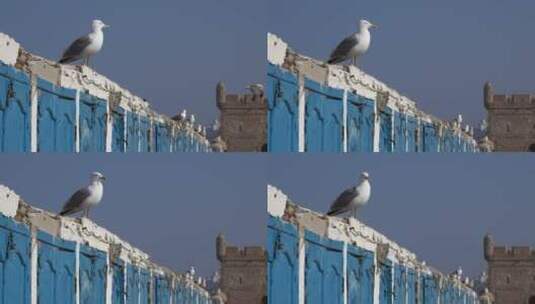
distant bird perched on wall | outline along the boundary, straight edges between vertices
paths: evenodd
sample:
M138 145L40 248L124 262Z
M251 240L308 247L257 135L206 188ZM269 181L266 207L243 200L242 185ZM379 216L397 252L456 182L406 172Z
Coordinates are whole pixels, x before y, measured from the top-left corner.
M81 37L74 41L64 52L59 62L63 64L66 63L71 63L79 60L84 59L86 65L89 65L89 61L90 57L94 55L100 51L103 45L104 40L104 36L103 29L109 27L100 20L94 20L92 23L92 32L89 34Z
M361 20L359 24L359 31L347 37L341 42L338 45L331 54L328 63L331 64L337 64L345 61L351 59L353 60L353 65L356 66L357 58L366 53L370 45L371 41L371 37L370 28L377 27L370 22L366 20Z
M88 218L89 214L90 208L99 204L102 198L103 194L103 182L105 178L101 173L97 172L92 172L90 179L90 184L87 186L76 191L67 201L64 205L60 214L61 216L74 214L83 211L83 216Z
M369 175L366 171L361 174L360 182L357 186L351 187L342 192L331 205L326 215L333 216L345 213L350 211L353 212L353 217L357 218L356 217L356 212L359 207L366 205L370 197L371 191L371 186L369 182Z
M261 84L252 84L248 86L248 88L253 95L258 96L263 96L264 94L264 86Z

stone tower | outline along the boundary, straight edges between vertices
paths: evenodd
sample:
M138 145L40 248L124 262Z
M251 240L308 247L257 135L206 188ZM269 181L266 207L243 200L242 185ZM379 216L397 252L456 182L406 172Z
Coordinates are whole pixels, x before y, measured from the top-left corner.
M487 119L488 123L487 136L494 144L495 151L528 151L535 152L535 96L522 94L506 95L496 95L490 83L487 82L484 87L484 104L487 111Z
M501 247L495 246L493 239L490 235L486 235L483 244L485 258L488 264L488 287L490 291L494 296L497 304L535 304L535 250L529 247Z
M264 248L260 247L247 247L241 248L232 246L228 246L222 234L219 234L216 240L216 249L217 257L220 262L220 272L221 276L220 287L228 298L227 304L260 304L267 303L266 292L266 254Z
M247 94L226 94L224 85L220 82L217 86L217 104L220 114L221 127L218 133L226 144L228 152L259 152L267 150L267 100L264 95L263 89L259 87L255 90L251 89L251 93Z

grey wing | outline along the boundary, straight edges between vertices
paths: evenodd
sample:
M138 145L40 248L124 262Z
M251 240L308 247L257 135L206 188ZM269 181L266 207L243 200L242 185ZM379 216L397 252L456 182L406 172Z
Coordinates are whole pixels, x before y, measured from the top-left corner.
M84 51L87 46L91 44L91 39L87 36L83 36L74 41L64 52L59 62L62 63L68 63L80 59L81 57L82 52Z
M59 215L66 215L78 212L82 209L82 204L88 196L89 197L91 193L90 192L87 188L82 188L74 193L64 205L62 210Z
M351 49L359 42L355 35L350 35L352 36L347 37L341 42L338 45L333 52L332 52L328 61L329 64L337 63L341 62L347 59L347 56Z
M349 207L351 202L354 198L358 196L359 192L357 191L355 187L351 187L340 194L337 198L332 204L327 214L328 215L335 215L348 211L348 207Z

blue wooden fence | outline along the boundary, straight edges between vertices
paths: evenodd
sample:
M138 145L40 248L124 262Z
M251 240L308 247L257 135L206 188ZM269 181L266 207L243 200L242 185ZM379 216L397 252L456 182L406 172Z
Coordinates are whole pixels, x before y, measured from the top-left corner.
M77 269L77 251L75 242L67 241L38 230L33 240L37 247L35 253L31 251L32 243L32 237L28 225L19 223L13 219L0 214L0 303L31 304L32 292L36 292L37 304L69 304L76 303L77 291L76 282L77 270L79 275L79 298L81 304L106 304L107 273L109 266L112 273L111 292L111 303L146 304L152 303L159 304L167 303L180 304L211 304L212 300L207 292L197 287L193 287L191 282L154 273L142 266L126 263L118 258L108 264L107 253L83 244L79 244L79 268ZM31 258L32 254L37 254L37 269L35 270L37 286L36 290L32 291L31 284L32 267Z
M347 272L347 304L373 304L375 284L379 284L378 303L383 304L438 304L437 299L441 299L440 304L475 304L479 303L474 292L466 287L460 287L444 276L437 274L432 275L389 260L378 262L379 274L378 279L375 278L375 252L348 243L345 259L342 242L325 238L305 229L302 241L304 248L304 303L316 303L321 304L344 303L344 272ZM299 247L300 239L297 226L286 221L279 217L270 216L268 220L267 250L268 256L268 302L274 304L299 304ZM439 287L439 276L443 281L442 288ZM344 259L348 265L344 271Z
M77 95L76 90L59 87L43 79L36 77L35 87L31 85L29 74L0 62L0 152L32 152L31 137L32 124L36 124L36 144L33 150L37 152L76 152L77 135L76 130L77 116L76 105ZM209 142L193 129L167 119L162 120L152 120L147 116L126 110L120 107L110 107L111 125L111 152L207 152L211 150ZM79 152L106 152L106 136L108 110L107 101L84 92L79 93ZM31 115L32 89L37 93L37 114L34 122Z
M423 119L418 124L418 117L396 111L388 107L378 111L378 152L475 152L477 148L475 141L464 133L455 133L446 127L443 133L439 135L438 126L428 123ZM304 128L304 152L344 152L343 140L344 136L343 97L344 91L322 85L304 76L305 107ZM268 151L273 152L299 152L298 141L299 131L298 120L299 90L297 75L277 65L268 63L266 93L268 101ZM375 100L370 99L347 91L347 119L345 124L347 128L347 152L374 152L374 134Z

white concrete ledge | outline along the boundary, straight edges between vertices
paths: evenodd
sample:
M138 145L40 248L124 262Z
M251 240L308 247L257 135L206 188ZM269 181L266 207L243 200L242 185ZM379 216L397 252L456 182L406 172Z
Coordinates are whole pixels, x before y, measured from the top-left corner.
M16 64L19 52L20 46L15 40L6 34L0 32L0 61L1 61L8 65L13 66Z

